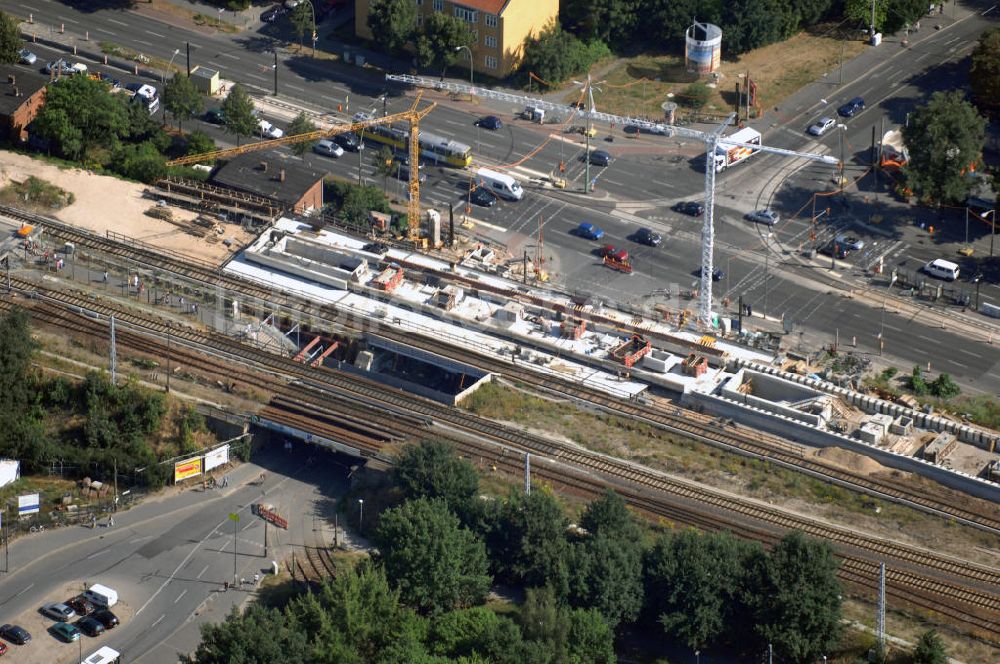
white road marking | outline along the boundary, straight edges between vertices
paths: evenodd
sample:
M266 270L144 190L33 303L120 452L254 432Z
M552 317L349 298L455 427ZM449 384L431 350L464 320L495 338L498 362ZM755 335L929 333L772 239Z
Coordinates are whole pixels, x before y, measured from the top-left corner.
M146 536L134 538L128 541L128 543L133 544L141 542L147 540L153 539L155 538L154 534L149 536Z
M109 30L99 27L95 27L94 30L97 31L113 36L117 36L117 34Z
M125 27L131 27L127 23L110 18L109 17L108 22L116 24Z
M149 42L142 40L138 40L137 38L136 42L147 46L152 47L152 44Z
M145 33L155 37L162 38L166 39L166 36L152 31L146 30Z
M240 60L240 57L236 55L229 53L219 53L219 56L229 58L235 60Z
M78 23L80 22L73 19L64 17L58 17L60 21L64 22L68 22L76 24L80 24Z
M268 80L268 79L262 76L258 75L248 72L244 72L244 75L260 80L264 81Z
M918 339L919 338L932 343L936 343L937 341L936 340L931 338L924 335L916 335Z
M103 555L111 551L109 550L111 549L104 549L106 550L99 551L89 555L87 558L88 560L93 559L101 555Z
M211 566L207 563L204 568L201 571L196 577L196 579L201 579L201 578L209 568Z
M902 332L902 328L901 328L887 324L882 325L887 329L893 330L897 332Z
M157 625L165 618L165 614L159 617L151 626L151 628L155 627ZM137 614L135 615L138 615L138 611Z
M15 594L15 598L25 593L31 589L31 588L36 584L32 583L19 592Z
M958 348L959 352L969 355L976 358L979 358L980 356L979 354L968 350L963 348Z
M38 9L24 4L19 5L34 12L39 12L42 11Z
M184 589L180 594L174 601L175 604L179 602L187 592L187 589Z
M301 92L305 92L305 89L301 87L294 85L286 83L284 86Z

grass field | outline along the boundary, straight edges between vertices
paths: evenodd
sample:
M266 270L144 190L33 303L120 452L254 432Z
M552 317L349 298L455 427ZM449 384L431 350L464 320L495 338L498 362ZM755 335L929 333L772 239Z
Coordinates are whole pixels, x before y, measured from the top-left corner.
M758 85L759 103L763 109L779 105L786 97L808 84L825 78L835 84L838 79L839 62L848 60L868 47L858 39L843 39L821 33L803 32L784 42L764 47L743 55L738 60L723 60L715 92L703 110L709 114L720 114L733 110L736 100L736 83L748 72ZM660 104L667 100L682 101L684 89L697 78L685 70L683 55L640 55L622 61L601 77L600 92L595 91L595 103L599 110L622 115L660 117ZM580 98L579 88L569 86L563 99L569 103Z

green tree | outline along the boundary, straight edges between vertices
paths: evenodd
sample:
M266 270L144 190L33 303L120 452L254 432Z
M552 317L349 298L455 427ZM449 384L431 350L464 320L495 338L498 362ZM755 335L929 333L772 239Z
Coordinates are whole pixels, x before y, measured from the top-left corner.
M167 171L166 158L151 141L146 141L137 145L133 144L122 146L116 153L114 165L115 171L129 178L148 184L152 184L164 177Z
M908 386L913 393L918 396L922 396L929 393L930 389L922 374L921 368L917 365L915 365L908 380Z
M388 177L396 171L397 166L392 149L387 145L382 145L377 152L372 155L374 170L383 177L383 194L387 193L387 183Z
M567 659L569 663L614 664L617 660L614 648L614 631L597 609L575 609L570 612L569 627L567 645Z
M200 130L196 130L186 136L185 155L196 155L214 151L218 149L214 140L207 134Z
M0 316L0 413L22 413L27 409L32 397L31 362L36 346L31 336L29 316L25 310L16 306L7 313Z
M685 105L694 109L699 110L705 107L711 97L713 90L703 81L698 80L693 82L686 87L681 95L680 101Z
M527 588L524 602L521 607L518 619L525 640L536 650L543 653L543 661L558 662L565 661L567 639L570 631L570 622L567 609L562 605L551 587Z
M639 0L565 0L560 7L560 20L565 29L586 41L598 40L610 45L614 51L628 47L633 38L633 33L638 23L640 4ZM688 16L689 24L693 14Z
M256 135L258 128L258 121L254 114L254 104L246 90L241 84L237 83L232 88L221 106L225 121L225 129L236 136L238 146L241 138Z
M461 527L456 516L451 513L444 501L438 500L416 499L382 513L375 538L380 550L380 559L386 570L387 575L399 589L404 602L423 611L438 612L482 602L491 582L484 545L473 533Z
M874 26L876 32L881 31L885 25L889 10L890 0L845 0L844 9L844 17L849 20L871 27L872 17L872 7L873 1L875 9L874 18L875 21Z
M374 186L358 187L348 183L338 182L331 187L334 200L338 201L338 214L346 224L359 229L368 229L369 211L390 213L391 209L385 195Z
M85 76L69 76L49 85L46 94L46 101L35 120L35 125L39 134L59 146L59 151L68 158L78 160L91 148L112 151L119 145L121 136L128 131L128 114L125 102L121 96L111 94L103 83Z
M590 66L602 58L610 56L610 52L604 43L596 40L589 43L582 41L571 34L562 30L557 23L551 23L534 39L526 39L523 61L521 67L522 71L532 72L545 81L559 83L588 70Z
M948 660L948 655L946 649L942 640L935 630L931 630L922 634L913 653L913 664L947 664Z
M417 15L416 4L410 0L372 0L369 8L368 25L378 42L384 46L388 52L398 54L402 52L404 47L413 39L417 26Z
M188 120L202 113L204 109L204 98L186 73L178 72L164 85L163 102L165 107L178 123L178 127L182 130L183 121Z
M442 12L436 12L429 15L424 22L422 30L416 39L416 51L418 63L422 66L428 67L432 66L445 68L454 64L459 54L455 51L458 47L469 46L473 43L472 34L467 22L455 16L446 14Z
M426 440L417 445L408 445L403 448L396 460L393 470L394 477L408 499L417 498L442 498L455 514L462 514L469 502L476 499L479 488L479 477L474 467L466 460L458 458L451 444L438 440Z
M642 562L643 553L641 540L620 538L613 535L599 534L573 544L569 558L570 580L570 599L574 606L597 609L613 629L621 623L635 622L643 605Z
M910 116L909 124L903 128L903 137L910 157L904 169L907 185L923 200L935 203L962 203L973 185L966 175L970 166L981 164L985 138L986 120L979 115L974 106L964 99L964 92L957 91L935 92L928 103L918 107Z
M975 99L980 108L987 112L995 114L1000 112L1000 28L995 28L983 33L971 55L971 66L969 74L972 92Z
M182 656L182 661L192 664L262 664L266 662L281 662L285 664L305 664L313 661L308 655L306 635L299 632L289 625L283 613L275 609L265 607L258 602L249 603L242 614L235 606L224 622L203 624L201 628L202 640L193 656Z
M481 658L483 662L518 664L523 660L523 652L525 645L518 627L510 618L500 615L485 607L474 607L452 611L441 615L433 620L427 640L433 653L451 658Z
M644 6L649 19L643 22L643 28L648 31L644 35L649 43L659 45L674 52L683 52L685 32L696 15L700 20L720 25L721 19L715 6L706 6L698 0L645 0Z
M300 49L303 45L304 36L308 33L311 37L315 29L313 10L309 2L301 2L291 12L289 18L294 30L300 41Z
M353 569L347 570L323 584L318 592L297 598L290 603L287 610L291 624L295 625L300 633L307 635L314 662L373 662L393 644L409 647L419 642L423 631L418 617L400 602L399 592L391 588L384 569L365 561Z
M729 55L735 56L777 41L784 35L784 24L778 18L773 6L759 0L732 0L725 3L722 15L723 28L726 36L723 47Z
M0 63L11 64L19 61L19 50L23 48L23 39L22 39L18 21L12 16L0 11Z
M884 31L890 34L894 34L904 29L911 28L927 13L928 3L922 0L888 0L887 14L884 25Z
M290 136L309 133L316 131L317 127L304 112L300 112L292 121L288 128L287 135ZM297 156L301 157L310 151L316 144L316 140L310 141L301 141L290 145L291 151Z
M693 531L683 531L662 536L645 556L644 575L648 613L658 619L668 636L677 639L693 650L714 644L723 637L741 612L740 589L744 584L745 571L753 553L762 554L760 547L742 542L728 533L704 534Z
M838 565L829 543L807 537L800 531L794 531L779 541L765 558L758 558L759 563L751 569L746 598L753 616L755 633L762 643L771 643L779 658L797 662L812 662L835 646L841 630L841 587L836 575Z
M495 572L508 582L533 587L551 585L559 597L565 597L568 589L568 571L566 563L568 545L565 534L568 523L559 503L549 491L537 490L527 494L519 490L512 490L500 509L498 517L492 530L487 536Z

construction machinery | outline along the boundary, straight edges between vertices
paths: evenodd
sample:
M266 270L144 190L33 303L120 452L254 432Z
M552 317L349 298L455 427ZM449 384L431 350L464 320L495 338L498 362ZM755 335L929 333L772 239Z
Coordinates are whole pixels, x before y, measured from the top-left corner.
M729 150L738 146L753 150L823 162L838 166L841 161L832 156L800 152L744 142L723 136L723 131L735 120L735 113L710 133L669 124L599 112L593 106L590 81L586 82L588 95L591 105L589 110L567 105L500 91L405 74L386 74L386 80L414 87L475 96L511 104L516 107L530 108L536 111L575 115L590 123L596 121L619 127L634 127L638 130L665 136L690 138L703 141L706 148L705 183L705 208L702 232L702 270L698 317L698 322L704 329L711 326L713 256L714 250L714 196L716 173L715 155L720 144L725 144Z
M377 117L362 119L324 129L252 143L237 147L212 151L183 157L166 162L168 166L180 166L215 160L302 142L314 141L349 132L360 132L369 127L377 125L390 125L395 122L405 121L409 123L408 149L409 163L419 164L419 123L437 104L433 102L422 109L417 109L422 95L418 94L410 108L403 112ZM407 218L409 239L418 240L420 223L419 168L409 168Z

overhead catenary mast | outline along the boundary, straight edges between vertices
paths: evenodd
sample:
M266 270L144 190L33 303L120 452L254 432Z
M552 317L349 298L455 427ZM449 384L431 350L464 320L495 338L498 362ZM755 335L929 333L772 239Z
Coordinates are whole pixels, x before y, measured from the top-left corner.
M714 196L716 169L715 162L716 149L720 143L791 157L803 158L834 165L841 164L836 157L726 140L722 134L726 127L732 123L735 113L710 133L658 122L600 112L592 104L589 110L578 109L568 105L500 91L405 74L386 74L386 80L422 88L473 95L478 97L555 112L576 114L590 122L614 123L621 127L634 126L647 131L673 137L691 138L704 142L706 147L704 213L702 231L702 261L701 286L699 292L698 324L706 329L711 326L712 312L712 282L714 242Z

